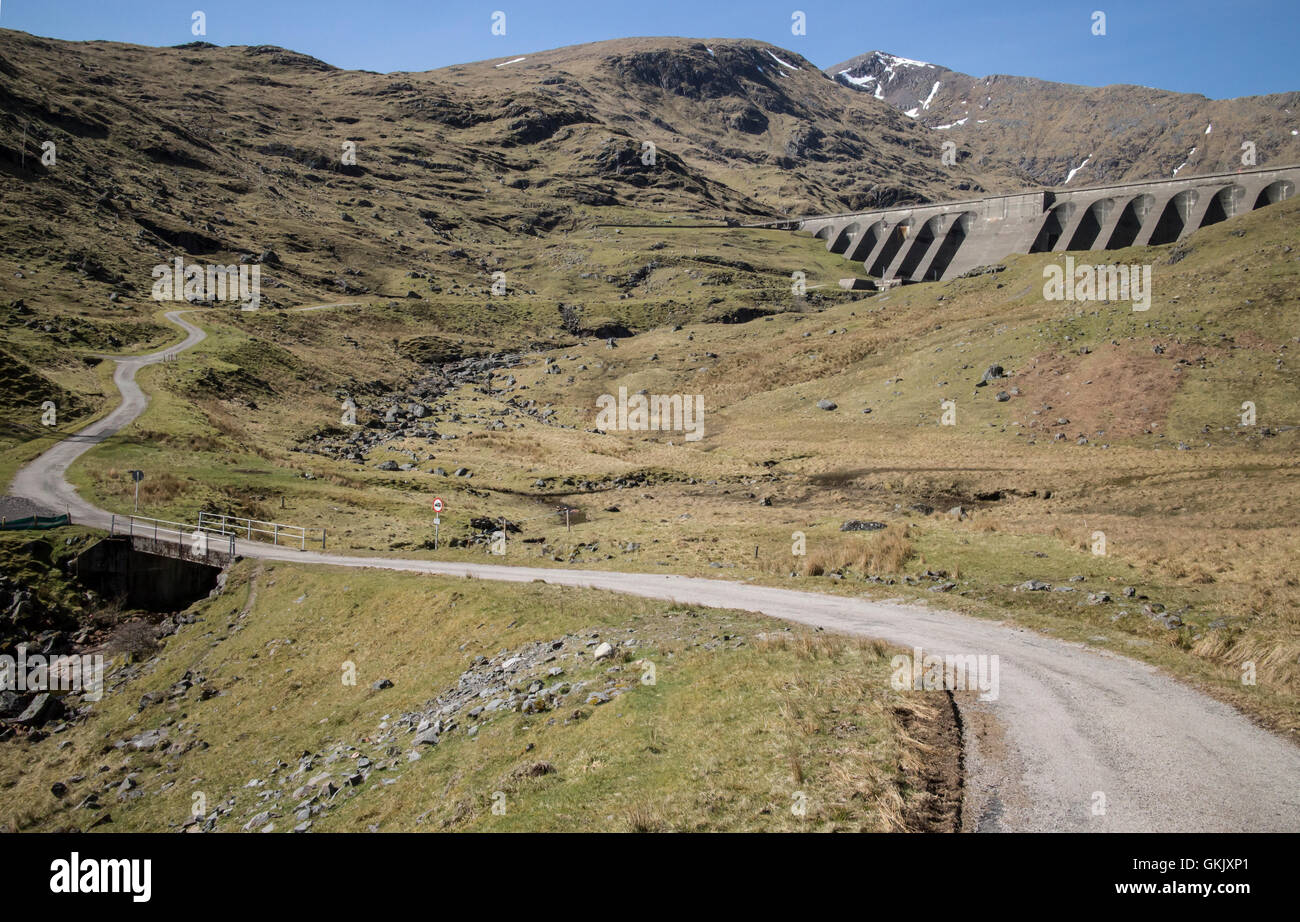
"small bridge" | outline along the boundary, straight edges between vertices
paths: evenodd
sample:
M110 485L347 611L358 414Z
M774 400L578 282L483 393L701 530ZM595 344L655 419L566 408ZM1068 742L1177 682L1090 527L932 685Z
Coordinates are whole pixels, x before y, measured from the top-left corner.
M145 517L113 515L108 536L89 547L75 559L78 580L109 598L124 598L131 606L157 611L177 611L208 595L218 584L220 572L236 559L234 536L212 536L197 531L193 525Z
M766 225L808 232L825 241L827 249L863 266L867 274L880 279L910 282L948 279L1016 253L1116 249L1173 242L1204 226L1293 197L1300 177L1300 165L1069 190L1057 189L989 196L983 198L842 214L814 216Z
M235 535L213 535L203 531L195 525L141 516L115 514L110 518L109 537L127 538L132 548L141 553L190 561L223 568L233 562L236 556Z
M325 530L201 512L198 525L135 515L111 515L107 537L83 551L74 563L79 580L108 597L124 597L134 606L157 611L177 611L208 595L218 584L219 574L238 558L237 538L253 541L269 539L277 546L287 544L304 550L308 542L325 544Z
M232 562L237 553L236 540L241 537L249 541L268 541L277 546L285 545L305 549L308 542L325 549L327 533L324 528L311 529L296 525L209 513L200 511L197 524L178 522L137 515L111 515L108 535L129 537L135 549L143 552L223 566Z

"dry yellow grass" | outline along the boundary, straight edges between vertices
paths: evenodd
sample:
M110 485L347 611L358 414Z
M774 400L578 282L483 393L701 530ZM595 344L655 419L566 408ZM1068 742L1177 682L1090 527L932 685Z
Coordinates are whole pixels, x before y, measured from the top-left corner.
M802 571L806 576L818 576L832 572L850 571L857 576L899 574L911 558L914 550L906 525L894 525L877 532L843 537L829 546L824 542L804 559Z

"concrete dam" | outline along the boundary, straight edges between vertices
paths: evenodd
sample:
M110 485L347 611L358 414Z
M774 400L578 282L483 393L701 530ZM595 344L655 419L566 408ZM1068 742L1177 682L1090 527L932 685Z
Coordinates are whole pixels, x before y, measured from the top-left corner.
M916 205L844 214L812 216L768 226L808 232L825 241L827 249L864 266L866 274L885 281L913 282L949 279L1016 253L1099 250L1169 243L1185 237L1197 229L1293 197L1300 174L1300 165L1067 190L1049 189L927 205Z

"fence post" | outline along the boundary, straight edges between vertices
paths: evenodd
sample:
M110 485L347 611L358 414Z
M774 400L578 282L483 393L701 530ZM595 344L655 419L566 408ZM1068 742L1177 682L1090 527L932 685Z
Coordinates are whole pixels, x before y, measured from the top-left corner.
M273 527L273 544L278 545L278 532L279 524L274 522Z

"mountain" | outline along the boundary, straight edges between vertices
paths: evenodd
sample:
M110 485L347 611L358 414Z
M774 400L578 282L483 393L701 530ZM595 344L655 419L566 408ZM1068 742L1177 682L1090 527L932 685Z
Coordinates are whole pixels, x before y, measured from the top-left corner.
M43 261L74 271L50 276L50 295L86 301L82 284L130 293L153 266L181 252L223 263L256 259L275 273L269 302L380 291L378 269L426 271L434 264L456 285L485 280L488 267L522 242L608 221L758 218L943 198L982 188L967 175L941 167L935 135L877 100L849 93L798 54L753 40L622 39L413 74L345 71L308 56L272 46L218 47L203 42L158 49L107 42L70 43L5 31L0 53L0 221L5 262ZM355 146L355 163L343 158L348 144ZM42 162L47 141L57 160Z
M1300 163L1300 91L1222 100L1131 85L1087 87L1024 77L1000 75L976 77L933 64L872 50L826 70L836 81L890 105L925 127L940 132L958 145L960 157L972 170L1017 176L1024 184L1045 186L1088 185L1241 169L1244 141L1254 142L1257 166Z

